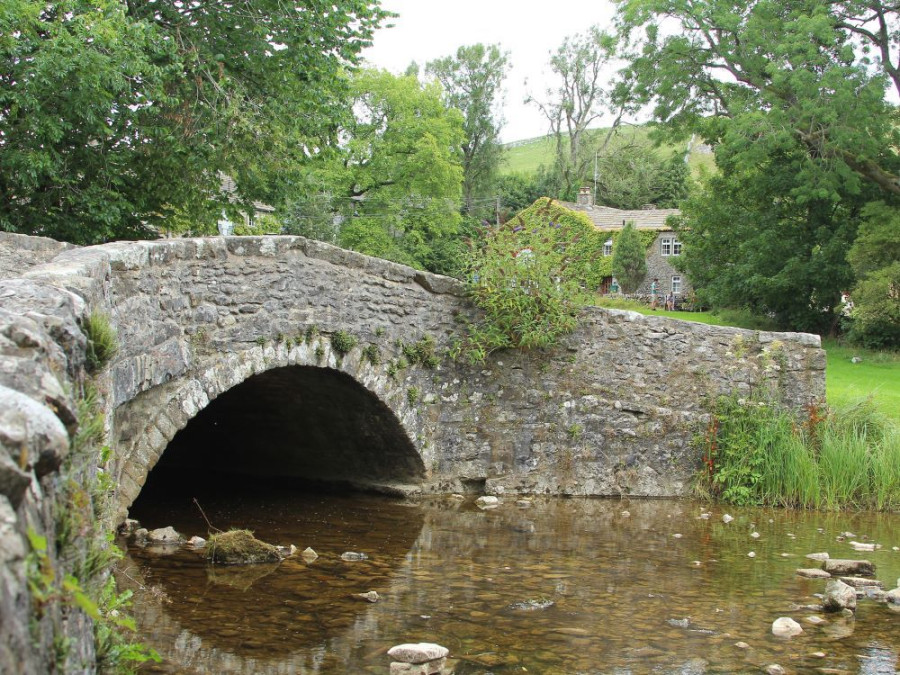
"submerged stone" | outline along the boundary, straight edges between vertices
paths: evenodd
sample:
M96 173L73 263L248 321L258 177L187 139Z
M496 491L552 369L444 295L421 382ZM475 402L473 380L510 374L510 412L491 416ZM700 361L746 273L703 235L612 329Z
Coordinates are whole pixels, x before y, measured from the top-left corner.
M555 602L551 600L542 599L540 600L528 600L511 604L510 608L514 610L525 611L531 611L547 609L555 605Z
M481 496L476 500L475 504L480 508L484 509L497 507L499 504L499 499L495 496Z
M341 554L341 559L345 561L362 561L368 559L368 555L361 552L357 552L349 551Z
M792 637L800 634L803 632L803 628L793 619L789 617L780 617L773 622L771 630L772 634L778 637Z

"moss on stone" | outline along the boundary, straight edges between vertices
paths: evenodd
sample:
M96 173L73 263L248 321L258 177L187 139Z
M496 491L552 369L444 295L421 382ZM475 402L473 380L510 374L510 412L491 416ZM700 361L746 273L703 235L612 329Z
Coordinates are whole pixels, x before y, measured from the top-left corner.
M231 530L231 531L215 534L209 538L206 548L206 558L214 564L233 565L277 562L283 558L275 546L256 539L249 530Z

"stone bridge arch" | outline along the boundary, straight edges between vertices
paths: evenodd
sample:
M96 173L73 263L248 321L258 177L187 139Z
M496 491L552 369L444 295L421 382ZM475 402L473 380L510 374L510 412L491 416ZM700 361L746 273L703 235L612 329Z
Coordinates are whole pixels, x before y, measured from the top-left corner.
M150 388L116 408L114 424L118 457L118 518L122 518L165 453L177 456L176 463L189 470L204 469L251 476L274 476L346 483L354 486L400 494L417 491L426 476L426 466L433 461L431 446L423 441L414 411L402 385L359 355L340 356L324 338L298 344L276 342L213 358L194 372Z

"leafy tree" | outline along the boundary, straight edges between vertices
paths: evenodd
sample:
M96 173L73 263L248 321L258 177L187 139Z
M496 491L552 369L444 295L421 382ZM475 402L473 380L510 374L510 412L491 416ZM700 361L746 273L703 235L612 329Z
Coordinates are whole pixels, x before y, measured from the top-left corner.
M8 0L0 14L0 228L90 244L119 237L149 236L174 214L213 225L223 209L234 210L257 199L276 202L304 158L329 144L334 134L332 121L343 107L344 71L358 61L358 54L386 14L374 3L346 0L331 3L248 0L238 6L158 0L63 0L56 2ZM236 204L219 191L222 172L237 181Z
M557 193L548 183L549 173L542 165L536 173L516 173L506 174L499 177L496 188L500 202L501 212L501 220L504 222L530 206L537 200L549 194Z
M605 152L597 157L597 202L619 209L637 209L646 204L655 204L661 208L674 208L687 195L689 171L681 157L675 156L668 160L662 160L654 149L643 143L630 143Z
M593 25L586 33L566 38L550 60L551 69L558 79L558 86L548 89L544 101L529 96L528 102L534 103L547 119L556 142L556 168L563 182L563 197L571 200L587 173L587 168L593 160L595 148L586 144L588 126L601 117L610 101L613 87L607 86L608 78L607 69L615 55L616 39ZM627 102L622 107L613 128L617 126ZM628 101L627 97L621 96L621 101Z
M847 257L857 276L858 281L851 297L854 303L850 336L853 341L872 348L900 348L900 211L880 201L867 205L862 214L864 219L860 226L858 237L849 251Z
M463 183L463 197L466 210L470 215L474 213L479 200L484 200L492 195L503 148L499 141L499 133L502 123L498 110L503 80L509 67L508 53L502 52L498 45L476 45L458 47L455 57L449 56L429 62L425 71L436 78L443 88L446 104L462 112L465 138L462 145ZM494 206L492 199L488 211L493 210Z
M731 0L621 0L617 3L620 40L638 45L630 54L629 72L634 84L627 94L642 103L652 103L656 119L683 133L698 130L709 143L720 143L728 136L744 146L744 161L753 162L767 154L799 144L807 160L798 166L810 198L818 199L836 195L843 189L858 193L861 182L871 182L888 194L900 194L895 106L884 99L888 83L900 94L900 78L897 70L898 8L892 3L846 0L754 0L750 2Z
M845 256L854 241L865 203L880 198L894 200L900 189L896 107L885 94L900 92L897 64L899 13L894 3L846 0L753 0L749 3L732 0L619 0L617 20L621 44L630 44L631 98L650 105L668 133L682 137L695 131L714 146L719 174L710 178L701 193L687 202L681 232L686 252L680 259L701 295L715 306L739 306L773 316L783 328L832 332L838 323L839 293L853 285L854 274Z
M423 84L413 75L396 76L385 71L367 69L354 74L350 80L350 102L354 114L339 127L338 134L343 140L339 148L313 164L311 181L331 196L331 211L338 216L339 228L336 241L341 246L422 268L428 266L436 246L445 238L457 236L462 171L459 149L463 136L461 114L444 106L438 83ZM315 197L319 228L328 223L323 221L325 198L307 190L305 199L301 196L293 210L298 211L301 201L311 208L311 197Z
M704 187L682 205L683 220L676 228L685 247L678 263L687 270L698 293L711 306L745 308L762 315L770 315L781 328L817 332L830 332L837 326L840 293L853 284L853 273L846 259L846 252L854 241L865 196L843 194L836 198L809 199L802 171L806 158L805 149L797 142L791 151L770 157L758 165L744 165L725 153L726 148L720 148L717 155L723 159L720 172L710 178Z
M646 274L646 248L642 243L633 222L627 222L614 243L612 265L613 274L617 279L624 293L634 293Z

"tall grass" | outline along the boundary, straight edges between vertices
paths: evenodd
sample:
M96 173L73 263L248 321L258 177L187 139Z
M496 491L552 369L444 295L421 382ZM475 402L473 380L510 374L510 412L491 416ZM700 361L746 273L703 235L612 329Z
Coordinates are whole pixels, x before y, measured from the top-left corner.
M698 479L699 491L735 504L762 504L821 510L861 509L900 510L900 430L868 401L833 410L811 406L800 416L766 401L737 399L734 395L719 398L713 410L709 427L695 438L695 446L701 450L706 469Z

